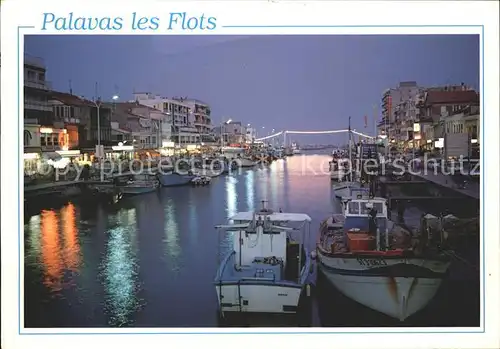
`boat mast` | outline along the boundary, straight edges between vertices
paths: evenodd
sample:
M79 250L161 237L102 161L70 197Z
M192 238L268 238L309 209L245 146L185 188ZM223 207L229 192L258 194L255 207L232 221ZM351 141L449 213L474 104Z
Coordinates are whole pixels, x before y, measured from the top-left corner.
M348 144L348 152L350 172L349 173L350 182L354 181L353 180L352 171L352 151L351 138L352 134L351 129L351 116L349 116L348 133L349 137Z

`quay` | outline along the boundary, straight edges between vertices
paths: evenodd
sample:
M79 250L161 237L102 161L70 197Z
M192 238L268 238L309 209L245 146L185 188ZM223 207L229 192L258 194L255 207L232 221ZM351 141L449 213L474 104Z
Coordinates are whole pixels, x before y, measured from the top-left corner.
M463 188L457 186L450 177L443 174L427 173L428 174L413 175L413 176L424 179L427 181L449 189L451 189L457 192L465 195L471 198L478 200L480 199L480 184L477 182L468 182L466 186Z
M440 173L434 173L434 170L429 170L419 174L406 172L400 175L392 175L397 178L400 177L407 176L409 180L381 180L380 183L387 185L398 185L405 186L403 185L428 184L434 184L439 187L447 189L467 197L478 200L480 199L480 183L472 181L463 181L467 183L463 186L458 185L456 181L450 176ZM388 167L390 174L393 168ZM436 196L436 200L441 197Z

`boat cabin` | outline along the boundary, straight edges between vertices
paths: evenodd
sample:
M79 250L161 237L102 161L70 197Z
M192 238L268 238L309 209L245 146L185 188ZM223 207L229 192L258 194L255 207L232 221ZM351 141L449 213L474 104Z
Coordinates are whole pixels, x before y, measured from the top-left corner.
M357 198L344 201L344 236L351 252L365 250L380 250L381 245L388 246L388 236L392 223L388 219L388 211L386 199L378 197L372 198ZM381 242L381 236L385 236L385 242Z
M248 227L236 231L233 244L234 268L233 272L241 278L243 274L249 274L248 277L262 279L285 280L297 280L300 274L299 263L302 268L306 260L305 251L302 243L305 236L289 236L296 232L290 225L299 224L298 231L307 222L311 221L310 217L304 214L278 213L266 209L256 212L241 212L231 218L235 226L244 226L248 223Z

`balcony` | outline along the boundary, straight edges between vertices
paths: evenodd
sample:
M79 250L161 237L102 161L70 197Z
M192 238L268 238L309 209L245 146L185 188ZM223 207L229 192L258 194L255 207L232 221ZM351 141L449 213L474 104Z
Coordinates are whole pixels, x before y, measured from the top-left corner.
M63 119L66 124L80 124L81 122L79 118L74 118L64 117L64 119Z
M24 82L24 86L26 87L43 90L50 90L52 89L52 85L50 81L31 80L25 79Z
M45 69L46 67L44 60L42 58L25 54L24 57L24 64L40 68Z
M24 103L24 108L27 109L33 110L48 111L52 111L52 106L51 106L46 102L29 100L25 100Z

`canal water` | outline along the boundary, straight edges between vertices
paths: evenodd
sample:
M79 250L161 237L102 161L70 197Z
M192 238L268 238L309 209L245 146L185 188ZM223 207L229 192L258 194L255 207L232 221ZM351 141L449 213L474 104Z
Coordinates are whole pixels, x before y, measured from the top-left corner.
M101 327L124 326L157 327L218 327L216 294L212 281L217 268L220 240L214 225L225 223L229 217L240 211L259 209L263 199L271 209L310 214L313 220L309 244L312 248L320 221L339 209L332 196L328 167L329 155L309 155L292 157L274 162L269 167L247 170L237 174L214 178L210 186L163 188L155 193L125 199L114 207L81 205L76 202L70 202L61 207L43 210L25 219L24 233L25 261L25 327ZM468 279L449 280L444 283L434 301L425 309L402 324L378 313L372 311L344 297L318 277L313 293L312 326L479 326L479 287ZM224 235L222 245L228 245L229 235ZM266 325L281 326L278 322ZM421 213L415 210L415 218Z

